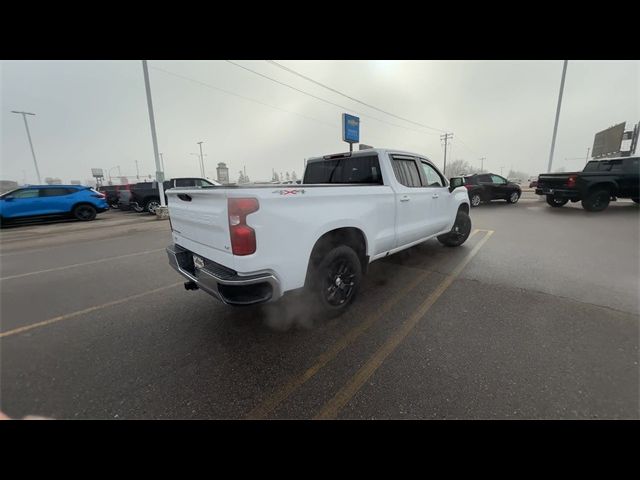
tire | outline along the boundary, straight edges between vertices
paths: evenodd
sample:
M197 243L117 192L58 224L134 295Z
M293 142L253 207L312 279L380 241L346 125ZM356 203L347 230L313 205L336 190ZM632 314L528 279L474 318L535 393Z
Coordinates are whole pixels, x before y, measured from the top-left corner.
M462 245L468 238L470 234L472 224L469 216L466 212L459 210L453 227L450 232L437 237L438 241L442 244L449 247L456 247Z
M634 198L631 200L637 204L639 204L640 202L640 198Z
M514 191L506 199L508 203L513 204L517 203L521 195L519 192L515 191Z
M97 213L96 209L92 206L88 204L82 204L75 206L72 212L74 218L81 221L91 221L95 219Z
M546 202L552 207L558 208L563 206L568 203L569 199L556 199L555 197L551 195L547 195L546 198Z
M473 193L470 197L470 203L471 207L475 207L479 206L482 201L482 199L479 193Z
M160 206L160 201L157 199L150 199L145 202L145 204L143 210L151 214L155 215L155 212L156 208Z
M315 312L323 317L333 318L344 313L353 301L359 289L362 279L362 267L360 259L353 249L344 244L333 249L326 254L312 272L308 287L308 291L313 303L316 307Z
M610 201L611 193L606 189L597 189L588 194L587 198L583 199L581 203L583 208L588 211L593 212L597 212L602 211L608 207Z

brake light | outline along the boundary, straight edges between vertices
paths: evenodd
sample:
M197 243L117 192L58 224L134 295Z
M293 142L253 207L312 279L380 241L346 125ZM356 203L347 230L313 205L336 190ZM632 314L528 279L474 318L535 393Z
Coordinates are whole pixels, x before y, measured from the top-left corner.
M471 190L473 186L473 185L466 184L463 186L469 190Z
M566 183L566 186L571 188L576 186L577 175L570 175Z
M231 244L233 254L241 256L255 253L256 249L256 241L255 230L247 225L246 219L249 214L253 213L259 209L259 201L255 198L228 198L228 216L230 231Z

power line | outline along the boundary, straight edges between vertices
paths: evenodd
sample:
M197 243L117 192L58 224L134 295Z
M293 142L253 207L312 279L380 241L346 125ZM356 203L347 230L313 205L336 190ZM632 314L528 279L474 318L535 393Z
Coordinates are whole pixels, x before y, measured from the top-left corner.
M346 94L326 85L300 73L279 63L272 60L265 60L269 63L313 83L344 97L385 114L418 126L444 133L446 131L417 122L384 110Z
M369 118L385 124L397 127L402 129L415 131L422 134L433 135L436 134L396 124L356 111L349 107L338 104L317 96L303 90L297 88L273 78L241 65L229 60L225 61L237 67L245 70L276 83L293 90L338 108L356 113L361 116Z
M158 67L150 66L149 68L186 80L217 91L265 106L287 113L302 117L308 120L325 125L334 129L336 128L336 124L330 124L327 122L310 117L306 115L291 111L248 97L223 89L196 79L163 69Z

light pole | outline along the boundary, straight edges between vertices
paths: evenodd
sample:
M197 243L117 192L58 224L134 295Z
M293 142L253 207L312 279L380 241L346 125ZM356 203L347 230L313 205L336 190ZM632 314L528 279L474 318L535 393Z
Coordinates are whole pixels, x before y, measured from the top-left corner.
M41 179L34 150L26 116L26 115L30 115L35 116L35 113L26 112L22 111L11 111L11 113L22 114L24 122L33 159L36 172L38 180L38 184L42 184Z
M164 162L163 158L163 154L161 151L159 154L161 161L161 163L163 174L166 173L165 170Z
M142 60L143 71L149 116L151 133L156 167L156 178L158 186L160 201L160 207L157 208L155 212L159 220L168 218L168 210L166 206L163 184L164 178L164 174L161 170L157 139L152 101L149 78L147 62L146 60Z
M206 178L204 176L203 170L203 164L201 160L202 157L207 156L207 154L190 153L191 156L192 155L197 156L200 163L201 174L202 178Z
M548 167L548 173L552 172L551 171L553 157L555 145L560 112L562 99L565 80L566 72L568 62L569 61L565 60L563 66L561 81L558 100L556 112L554 128L550 153Z
M484 170L483 166L484 164L484 159L485 161L486 157L481 157L480 159L481 163L481 167L480 171L483 172Z
M201 172L201 177L204 178L205 178L205 174L203 158L202 145L203 141L197 142L200 148L200 154Z

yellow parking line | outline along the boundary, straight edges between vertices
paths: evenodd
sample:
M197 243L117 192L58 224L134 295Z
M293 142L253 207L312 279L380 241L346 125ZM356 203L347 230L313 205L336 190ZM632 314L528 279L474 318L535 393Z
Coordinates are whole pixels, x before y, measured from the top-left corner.
M180 282L161 287L113 301L102 304L68 314L63 315L39 322L0 333L0 338L2 338L18 334L40 327L48 325L72 318L101 309L117 305L155 293L175 287L182 284L184 282Z
M365 332L412 290L422 282L431 272L424 271L388 300L377 310L375 314L356 326L339 339L326 351L319 356L314 364L299 376L293 378L259 405L251 410L246 416L247 419L265 419L284 401L288 398L300 387L315 375L330 362L343 350ZM468 238L472 237L480 230L474 230Z
M314 419L335 419L339 412L353 397L380 366L389 355L393 352L438 299L459 275L465 267L494 232L489 230L486 234L451 274L446 277L435 290L401 326L370 358L335 396L324 405Z
M157 252L166 250L163 248L158 249L150 250L145 251L122 255L81 263L68 265L49 269L31 272L9 276L0 278L0 280L8 280L46 273L84 266L96 264L118 259L125 258Z

